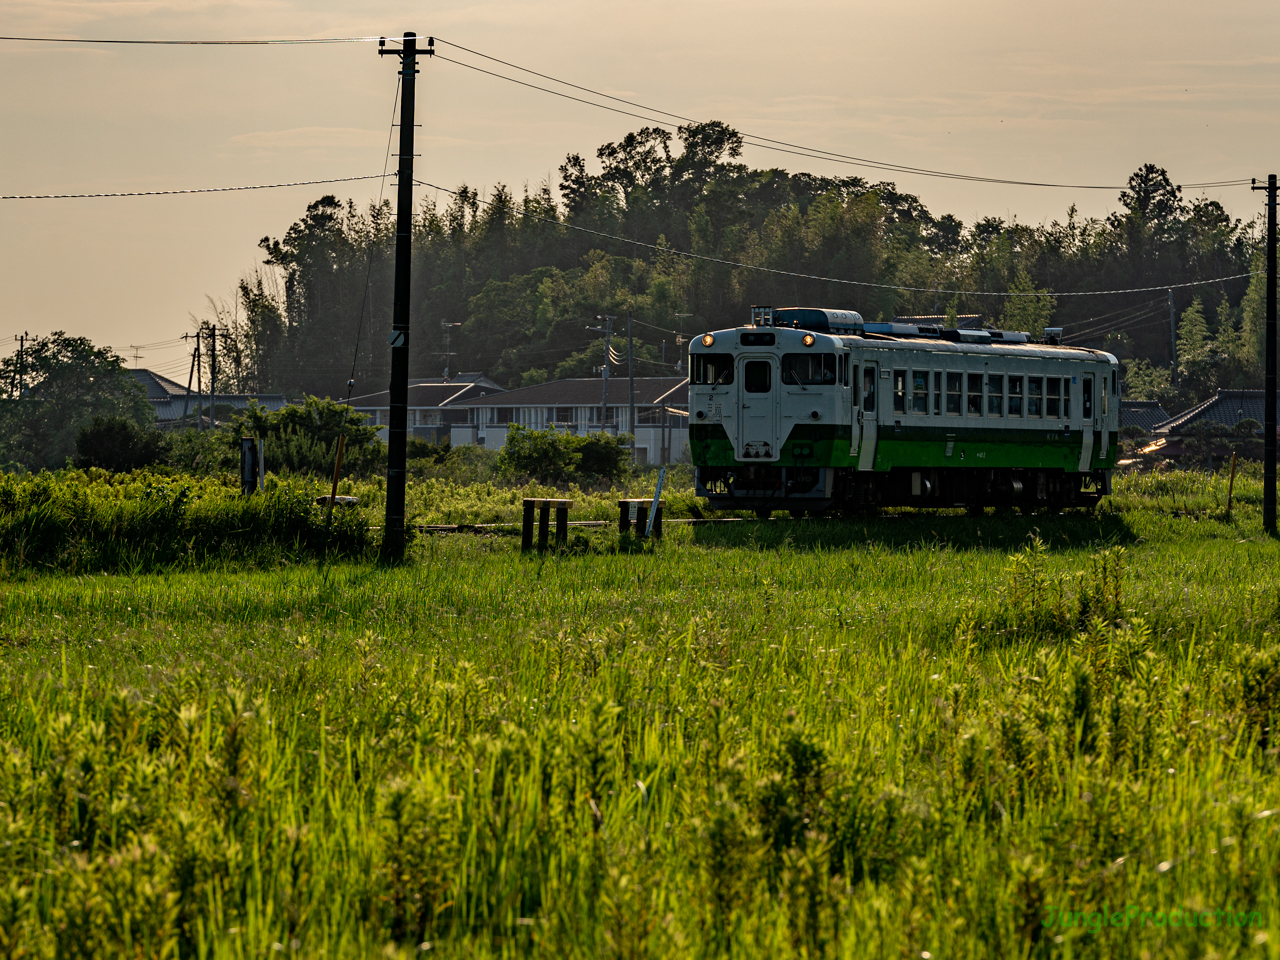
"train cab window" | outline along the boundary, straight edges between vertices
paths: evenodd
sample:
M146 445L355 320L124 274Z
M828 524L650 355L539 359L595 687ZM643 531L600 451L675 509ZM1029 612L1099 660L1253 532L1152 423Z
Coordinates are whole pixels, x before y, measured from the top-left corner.
M1086 376L1082 378L1082 419L1087 426L1091 423L1093 416L1093 377Z
M839 383L846 388L849 384L848 371L849 365L849 357L847 353L838 354L837 361L837 378Z
M1062 416L1064 420L1069 420L1071 416L1071 386L1072 378L1068 377L1062 378L1063 390L1063 397Z
M928 406L928 371L912 371L912 412L927 415L929 411Z
M876 369L873 365L863 369L863 408L866 413L874 413L876 409L876 394L877 384Z
M933 412L935 416L940 416L942 412L943 395L942 372L934 372L933 377L933 397L934 401Z
M906 392L907 372L904 370L895 370L893 373L893 408L895 413L904 413L906 409Z
M1043 417L1043 377L1027 377L1027 408L1026 412L1028 417L1039 418Z
M781 382L785 385L811 385L815 386L834 385L837 381L836 355L831 353L789 353L782 356Z
M962 412L962 374L949 372L946 374L947 380L946 411L947 415L960 416Z
M1008 395L1007 414L1011 417L1021 417L1023 413L1023 376L1009 376L1008 381Z
M998 417L1003 416L1004 395L1003 397L1004 375L989 374L987 378L987 409L988 415Z
M971 373L967 375L968 396L967 401L967 416L982 416L983 375Z
M854 389L852 391L852 408L857 409L859 405L859 397L860 393L859 386L860 382L859 377L859 365L852 365L852 371L851 376Z
M1060 402L1061 382L1060 378L1055 377L1046 379L1045 418L1060 418Z
M733 357L729 354L710 354L696 353L691 355L691 382L698 385L726 385L733 383Z
M771 376L772 364L766 360L752 360L746 362L744 366L744 388L746 393L768 393L771 389Z

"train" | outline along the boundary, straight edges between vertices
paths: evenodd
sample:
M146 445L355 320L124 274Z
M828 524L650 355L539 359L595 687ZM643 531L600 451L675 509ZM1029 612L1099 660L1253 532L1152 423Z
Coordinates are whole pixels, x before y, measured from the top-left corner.
M1092 506L1108 494L1119 449L1119 362L1108 352L1062 344L1060 329L1049 328L1043 338L976 325L949 327L939 318L905 318L867 323L855 310L757 306L746 326L707 332L692 339L689 354L689 446L698 492L714 509L748 511L765 518L780 509L796 516L897 507L1041 510Z

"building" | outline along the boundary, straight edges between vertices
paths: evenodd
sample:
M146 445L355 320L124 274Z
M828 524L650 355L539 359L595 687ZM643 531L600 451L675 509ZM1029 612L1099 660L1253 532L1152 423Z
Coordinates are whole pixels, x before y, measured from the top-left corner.
M1188 448L1185 440L1199 434L1219 437L1211 446L1213 455L1224 455L1230 451L1222 436L1229 435L1246 439L1260 436L1265 414L1264 391L1253 389L1219 389L1215 396L1182 413L1156 424L1151 432L1157 439L1140 450L1144 454L1159 454L1169 457L1183 456ZM1257 426L1241 435L1240 424L1252 420Z
M1158 401L1140 401L1122 400L1120 408L1120 429L1131 426L1138 426L1148 433L1153 433L1157 425L1169 420L1169 416Z
M144 389L155 415L157 429L169 429L181 426L184 421L193 426L208 419L209 397L147 369L136 368L128 370ZM228 394L219 392L214 395L215 409L222 409L224 415L226 408L247 409L250 403L255 401L268 410L279 410L288 404L284 394Z
M429 378L412 380L408 388L408 433L410 437L437 443L448 437L453 425L471 423L469 409L457 406L463 401L476 400L507 392L498 384L479 373L463 373L447 379ZM390 405L389 389L380 392L352 398L350 404L353 412L368 414L370 425L381 427L377 435L386 442Z
M581 435L603 429L613 434L632 433L636 441L636 460L641 463L669 463L680 459L688 443L688 380L683 377L635 378L636 425L629 423L629 381L619 378L611 381L608 408L602 425L601 419L602 383L600 379L566 379L519 388L499 394L458 401L452 405L456 411L465 408L470 416L451 427L452 444L479 444L489 449L502 449L510 426L516 424L535 430L554 429Z

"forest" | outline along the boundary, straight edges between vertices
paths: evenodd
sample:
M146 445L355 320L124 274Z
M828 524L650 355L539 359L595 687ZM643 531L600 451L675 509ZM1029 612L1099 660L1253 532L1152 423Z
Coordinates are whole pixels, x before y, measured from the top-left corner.
M711 121L668 131L647 127L598 148L594 164L572 152L559 169L559 182L516 191L500 184L484 197L474 187L422 187L414 221L411 377L441 376L442 371L482 371L510 387L562 377L593 376L603 361L603 341L585 328L600 314L633 320L637 376L679 373L683 337L745 321L750 304L802 304L859 310L869 321L897 316L981 314L984 322L1039 333L1045 325L1063 326L1068 343L1104 347L1126 360L1128 394L1181 407L1227 387L1261 386L1263 296L1261 269L1258 222L1233 219L1217 200L1185 197L1164 168L1147 163L1130 176L1116 212L1104 219L1082 218L1072 205L1061 219L1037 226L989 216L967 225L951 214L934 215L919 198L888 183L748 167L742 160L742 137L725 123ZM211 314L223 338L220 376L229 389L342 396L353 367L356 395L384 389L390 371L385 341L391 326L394 216L389 202L361 207L329 195L313 201L280 238L262 238L263 265L239 281L235 297L212 301ZM1227 277L1238 279L1173 290L1179 333L1177 389L1173 385L1168 298L1164 290L1082 297L1071 293L1184 284Z

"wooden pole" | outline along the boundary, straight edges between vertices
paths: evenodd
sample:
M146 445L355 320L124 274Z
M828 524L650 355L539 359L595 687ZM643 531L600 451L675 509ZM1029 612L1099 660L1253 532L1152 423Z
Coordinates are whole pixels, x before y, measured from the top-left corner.
M340 434L338 442L335 466L332 480L331 493L329 500L326 516L326 530L329 526L336 501L337 489L342 462L345 444L345 434Z
M1234 478L1236 473L1237 457L1237 451L1233 450L1231 463L1228 498L1226 512L1228 522L1231 516L1234 482Z

